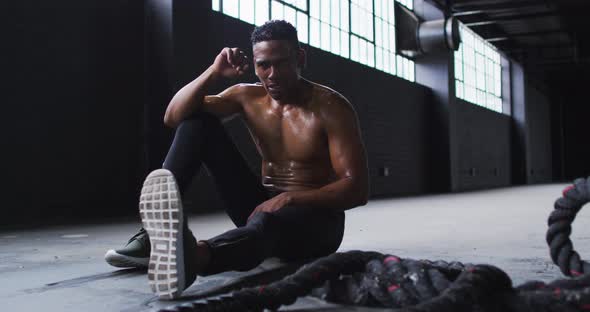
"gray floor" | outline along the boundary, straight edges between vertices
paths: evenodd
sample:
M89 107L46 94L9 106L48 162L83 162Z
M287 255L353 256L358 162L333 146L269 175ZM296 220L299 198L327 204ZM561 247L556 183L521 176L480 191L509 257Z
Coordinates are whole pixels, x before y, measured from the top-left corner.
M340 251L356 249L371 250L394 254L404 258L456 260L464 262L493 264L507 271L516 285L531 279L547 281L561 277L558 269L551 263L544 239L547 218L556 199L565 185L541 185L465 193L370 201L368 205L347 212L346 232ZM47 228L42 230L0 233L0 307L5 311L147 311L171 304L158 302L150 292L143 272L115 270L103 261L103 254L108 248L120 246L138 227L138 223L122 222L93 226L75 226ZM222 213L190 218L190 226L199 238L207 238L233 226ZM572 237L575 247L583 256L590 254L590 222L588 213L582 211L575 222ZM334 307L312 298L304 298L286 309L301 311L337 310L358 311L369 309Z

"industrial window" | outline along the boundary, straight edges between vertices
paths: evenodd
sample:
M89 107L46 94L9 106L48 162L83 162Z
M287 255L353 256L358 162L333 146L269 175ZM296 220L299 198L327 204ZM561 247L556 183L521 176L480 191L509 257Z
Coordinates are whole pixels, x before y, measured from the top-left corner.
M350 52L349 45L349 2L336 0L310 0L310 25L309 29L310 37L309 45L328 51L349 59Z
M414 62L395 53L395 29L394 0L239 0L212 0L212 9L227 15L255 25L260 25L271 19L284 19L293 24L298 30L299 38L301 42L382 71L415 82L415 66ZM413 0L395 0L412 10Z
M394 2L386 0L375 0L375 50L375 67L378 69L394 75L397 75L410 81L414 81L414 62L395 53L395 23ZM410 0L400 1L401 4L412 3Z
M455 52L455 67L456 95L457 97L497 112L502 112L501 67L501 60L500 55L494 47L469 29L465 25L460 25L460 30L462 41L458 51Z

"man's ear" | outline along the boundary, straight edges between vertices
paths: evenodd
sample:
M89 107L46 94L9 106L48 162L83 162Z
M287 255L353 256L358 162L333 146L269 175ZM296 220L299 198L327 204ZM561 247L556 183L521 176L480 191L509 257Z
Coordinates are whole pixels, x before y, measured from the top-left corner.
M256 77L258 77L258 75L256 69L256 65L254 56L252 56L251 70L253 70Z
M297 64L298 68L303 69L306 67L306 60L307 62L306 52L303 48L299 48L297 54Z

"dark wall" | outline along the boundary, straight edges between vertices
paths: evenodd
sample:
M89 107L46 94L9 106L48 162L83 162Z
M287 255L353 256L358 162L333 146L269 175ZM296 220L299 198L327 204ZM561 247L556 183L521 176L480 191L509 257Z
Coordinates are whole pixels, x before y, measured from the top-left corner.
M529 84L526 89L527 117L527 140L528 144L527 153L527 171L528 183L546 183L552 181L552 161L551 138L550 105L549 98L535 87Z
M524 69L518 64L512 64L511 69L511 75L510 84L512 103L511 109L512 123L512 138L511 142L512 152L512 182L515 184L525 184L527 181L527 140L526 107L526 101L525 94L526 86Z
M147 0L145 4L144 46L143 50L144 60L144 86L145 98L142 117L144 138L143 142L146 167L146 173L161 167L174 134L173 130L164 125L163 118L167 105L174 93L175 88L174 55L174 41L172 36L174 32L173 15L173 0Z
M3 171L7 187L3 191L3 210L7 213L0 220L0 226L43 223L58 221L63 217L113 215L135 211L136 190L140 165L141 117L143 94L143 2L138 0L120 1L96 1L11 1L2 5L2 15L5 21L3 44L3 91L0 95L3 109Z
M527 76L522 66L514 62L511 67L512 77L511 81L512 105L511 113L513 118L512 126L513 130L512 137L512 146L513 150L512 161L513 170L512 175L514 184L537 183L545 183L553 180L552 138L551 123L551 102L549 97L534 86L531 77Z
M590 175L590 144L588 144L588 134L590 115L590 106L587 102L587 93L588 87L584 79L578 79L581 77L586 77L590 76L590 71L585 71L573 76L570 80L565 81L559 93L554 96L559 100L556 105L556 115L560 117L559 122L555 122L554 131L558 131L555 136L560 141L562 149L558 150L562 157L561 163L565 180L570 181L575 178L582 177L586 177Z
M373 89L368 97L360 94L367 103L366 111L360 116L369 158L372 194L384 196L416 194L431 192L439 187L445 173L434 169L433 156L437 155L441 156L440 151L432 149L434 142L441 133L436 133L431 123L433 114L434 106L431 93L427 88L399 79L392 79L379 72L370 79L366 79L367 85L355 90L359 92Z
M459 165L457 169L459 176L459 189L464 190L477 189L510 185L511 178L510 117L504 114L498 113L464 101L457 98L456 105L457 105L458 149Z

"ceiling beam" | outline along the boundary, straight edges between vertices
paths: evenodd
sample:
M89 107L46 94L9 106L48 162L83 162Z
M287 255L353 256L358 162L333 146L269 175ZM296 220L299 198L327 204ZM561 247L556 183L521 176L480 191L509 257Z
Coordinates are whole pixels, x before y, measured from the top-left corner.
M509 21L524 20L540 18L554 17L558 16L558 12L554 11L549 11L545 12L540 12L528 14L519 14L498 16L494 16L486 18L480 19L476 19L472 22L463 21L464 25L472 27L475 26L480 26L485 25L496 24Z
M471 28L476 27L490 25L494 25L498 23L495 21L481 21L479 22L463 23L464 25L469 27Z
M494 9L490 9L480 8L480 9L464 11L455 11L452 16L458 17L471 16L475 15L490 14L508 14L516 12L514 8ZM557 8L550 7L548 6L544 8L538 6L537 4L533 6L528 6L520 7L517 9L526 10L540 10L538 9L547 10L554 10Z
M496 37L492 37L484 38L484 40L491 42L505 40L516 37L522 37L539 36L552 34L563 33L567 33L567 31L563 29L552 29L548 30L536 31L531 32L517 33L507 33L503 35Z
M546 66L549 65L562 65L566 64L575 65L586 65L590 64L590 58L582 59L578 59L567 57L565 58L554 58L544 59L526 60L525 66L526 65Z
M504 49L502 50L507 53L524 51L528 50L545 51L549 50L549 51L574 49L577 47L572 43L565 43L561 44L557 44L537 45L521 45L517 47Z
M482 10L484 11L513 9L527 7L543 7L548 8L548 6L545 2L541 2L537 0L528 0L520 1L510 0L506 1L490 0L485 0L481 1L477 1L461 2L459 3L455 2L452 7L453 11L457 12L474 11Z
M491 42L496 42L508 40L511 38L508 37L495 37L493 38L485 39L486 41Z

